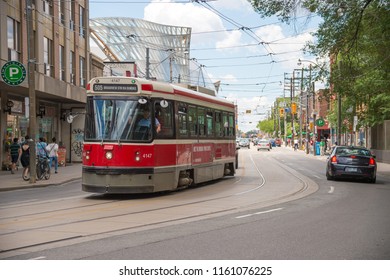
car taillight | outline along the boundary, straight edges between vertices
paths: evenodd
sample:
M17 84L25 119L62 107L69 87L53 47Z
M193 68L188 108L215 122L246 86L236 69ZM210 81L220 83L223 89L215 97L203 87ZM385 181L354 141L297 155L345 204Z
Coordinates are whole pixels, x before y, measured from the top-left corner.
M370 158L369 163L369 165L375 165L375 159L374 158Z
M337 157L335 156L334 155L331 159L331 163L337 163Z

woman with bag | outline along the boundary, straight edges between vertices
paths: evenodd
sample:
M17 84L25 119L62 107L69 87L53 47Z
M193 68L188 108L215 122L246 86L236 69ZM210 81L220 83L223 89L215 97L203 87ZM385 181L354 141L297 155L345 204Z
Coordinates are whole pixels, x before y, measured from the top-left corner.
M20 161L22 165L24 168L22 175L24 180L29 180L29 175L26 173L29 173L28 168L29 170L30 158L30 148L28 142L28 141L30 138L27 134L25 137L25 141L24 141L20 150Z

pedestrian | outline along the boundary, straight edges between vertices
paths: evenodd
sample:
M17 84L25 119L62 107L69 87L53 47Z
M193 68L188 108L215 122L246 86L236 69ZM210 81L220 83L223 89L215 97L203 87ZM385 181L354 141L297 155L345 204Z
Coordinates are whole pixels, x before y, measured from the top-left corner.
M30 138L27 134L25 137L25 142L22 143L20 151L20 159L21 163L24 168L24 172L22 173L24 174L26 169L29 167L30 162L30 148L28 142L28 141Z
M11 166L11 174L14 174L16 169L16 165L19 160L19 159L21 152L21 147L19 143L18 144L19 139L14 137L13 142L10 147Z
M58 173L58 144L56 143L56 139L54 136L52 139L52 143L48 144L46 148L47 153L48 151L49 157L49 169L51 169L52 165L53 160L54 161L55 169L55 173Z
M298 139L294 139L294 150L295 152L298 148L299 143Z
M39 141L36 146L36 150L37 156L43 158L47 158L48 156L46 150L47 144L44 138L40 136Z
M320 150L322 157L324 155L325 151L325 141L323 137L320 143Z

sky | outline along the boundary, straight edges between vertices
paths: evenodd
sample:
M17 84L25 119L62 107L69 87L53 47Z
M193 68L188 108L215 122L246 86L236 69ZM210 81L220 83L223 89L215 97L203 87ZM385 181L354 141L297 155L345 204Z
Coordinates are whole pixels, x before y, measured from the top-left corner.
M213 82L221 81L218 96L231 100L238 105L238 129L244 132L256 129L257 123L267 117L276 98L290 93L284 90L284 79L285 73L291 74L296 69L309 66L310 62L304 62L303 66L298 66L298 59L316 61L316 58L304 53L302 49L306 42L316 40L312 35L321 19L304 11L298 12L296 21L289 25L283 24L274 17L268 18L263 18L255 12L247 0L220 0L202 1L178 0L126 0L118 1L90 0L90 18L107 17L121 17L138 18L157 23L169 25L191 27L192 31L190 56L203 66L204 73L208 75ZM316 89L322 87L316 85Z

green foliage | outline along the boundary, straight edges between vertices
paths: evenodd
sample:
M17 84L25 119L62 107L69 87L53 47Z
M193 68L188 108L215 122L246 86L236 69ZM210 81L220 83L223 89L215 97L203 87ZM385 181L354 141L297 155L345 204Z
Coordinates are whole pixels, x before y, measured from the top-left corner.
M264 120L260 122L257 124L257 128L262 132L268 133L269 134L273 134L274 130L274 120L272 119L268 119L270 120Z
M343 124L351 123L354 115L359 116L359 126L371 126L382 123L385 119L390 119L390 85L389 81L390 65L390 56L388 51L390 44L390 3L386 0L273 0L266 1L258 0L250 1L257 12L264 17L276 16L284 22L290 23L294 21L295 14L302 9L320 16L323 20L318 29L314 34L317 39L315 43L306 45L305 50L317 56L329 55L333 62L330 81L333 86L333 92L341 95L342 101L342 116ZM331 122L336 123L337 112L333 111L328 116Z

